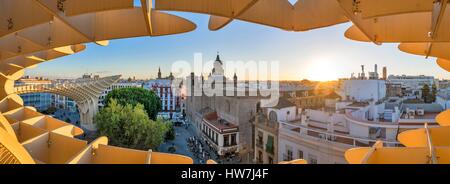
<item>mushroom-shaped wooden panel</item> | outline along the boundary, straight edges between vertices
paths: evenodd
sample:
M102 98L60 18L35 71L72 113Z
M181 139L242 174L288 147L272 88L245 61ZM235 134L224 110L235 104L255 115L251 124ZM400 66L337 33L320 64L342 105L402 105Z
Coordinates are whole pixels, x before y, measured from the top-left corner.
M427 130L424 128L421 129L409 130L403 132L398 135L398 140L404 145L408 147L427 147L428 145L428 139ZM450 127L438 127L436 128L428 128L429 136L431 140L431 144L434 146L450 146L450 137L447 135L450 135Z
M450 72L450 60L439 58L436 60L436 62L438 65L438 66L447 71Z
M25 149L22 145L20 145L14 137L4 130L4 129L0 128L0 164L33 164L35 163L33 159Z
M436 119L436 122L438 122L440 126L450 126L450 110L445 110L447 111L444 111L438 114L435 119Z
M296 160L288 161L279 162L279 164L307 164L307 161L303 159L294 159Z

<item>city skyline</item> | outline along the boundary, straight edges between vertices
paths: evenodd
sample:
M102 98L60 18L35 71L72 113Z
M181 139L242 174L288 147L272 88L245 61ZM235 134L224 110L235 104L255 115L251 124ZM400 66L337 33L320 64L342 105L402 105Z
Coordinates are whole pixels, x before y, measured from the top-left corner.
M310 32L286 32L282 30L260 25L253 24L241 21L235 21L221 30L212 32L207 29L208 16L196 14L180 13L174 13L189 19L199 25L196 31L184 34L161 37L152 37L134 38L112 41L108 47L103 47L93 44L88 44L87 50L78 54L58 59L51 62L41 64L35 68L26 70L26 75L37 76L43 76L53 78L75 78L85 73L97 73L101 75L112 75L121 74L124 78L135 77L141 79L155 78L159 66L166 74L170 72L172 63L182 60L193 63L195 53L202 53L204 62L216 59L215 56L218 50L223 61L280 61L280 80L299 80L306 79L318 81L334 80L340 78L348 78L353 73L360 71L360 65L364 65L371 71L373 65L377 64L381 69L384 65L388 67L388 74L407 75L433 75L437 78L450 78L450 74L435 64L434 60L408 54L398 51L396 44L385 44L378 46L371 43L355 42L349 40L343 36L350 23L324 28ZM227 71L226 76L232 76L234 71ZM128 65L121 65L124 61L131 63ZM295 53L289 48L298 48Z
M64 77L58 78L60 77L56 78L50 76L42 75L24 75L23 78L27 78L43 80L53 80L76 79L81 78L85 75L89 75L92 77L97 75L102 77L109 76L113 76L111 75L107 75L108 71L100 71L102 72L98 72L88 73L90 72L81 73L73 78L69 77L65 78ZM299 81L306 80L314 82L332 82L337 81L341 79L345 79L358 78L358 72L353 72L344 77L342 77L331 80L313 80L308 78L296 79L283 79L277 80L281 82L286 81L286 82L291 81ZM128 79L137 80L153 80L158 79L158 72L154 72L149 76L151 77L142 78L138 78L135 76L130 76L124 77L123 75L119 74L117 74L121 76L120 80L130 80ZM437 80L450 80L446 78L438 78L432 75L427 75L419 74L415 75L399 74L388 73L387 77L392 76L428 76L433 77ZM165 72L161 70L162 74L162 77L165 78L169 76L170 75L170 71ZM378 70L379 78L380 80L384 79L382 77L382 71ZM238 81L254 81L252 80L244 79L240 79L238 75ZM228 74L224 76L230 79L233 77L233 74L228 75ZM206 79L208 78L207 73L201 73L205 78ZM365 72L367 79L368 77L368 73L373 71L370 70ZM194 74L196 75L194 76L202 76L200 75ZM185 76L188 77L190 76Z
M401 73L389 73L389 66L380 66L376 64L373 66L360 65L359 71L354 71L350 73L346 76L328 80L323 80L317 79L315 80L310 78L292 79L281 79L277 81L296 81L307 80L315 82L330 82L337 81L341 79L345 79L358 78L361 71L361 66L364 66L366 78L372 71L373 73L375 65L379 67L378 68L377 72L379 79L383 79L383 71L386 67L388 74L387 72L387 77L392 76L429 76L433 77L437 80L449 80L446 78L440 78L433 75L428 75L420 74L412 75ZM80 78L85 75L89 75L96 76L94 75L103 76L108 76L109 71L92 72L86 71L88 72L80 73L73 77L54 77L47 75L37 75L29 74L22 76L25 78L32 78L48 80L71 79ZM125 76L119 73L115 75L120 75L122 80L132 79L133 80L147 80L158 79L158 72L160 71L163 78L168 77L172 75L172 71L168 70L168 71L161 70L161 66L158 66L155 71L150 72L150 74L143 78L139 78L135 75ZM206 80L211 73L206 72L196 73L194 72L196 76L204 76ZM225 75L228 78L232 79L236 73L230 72L226 72ZM240 78L240 75L237 75L239 81L244 80L249 81L253 81L253 79L244 78ZM207 71L209 71L213 68L208 68ZM190 77L188 75L184 77Z

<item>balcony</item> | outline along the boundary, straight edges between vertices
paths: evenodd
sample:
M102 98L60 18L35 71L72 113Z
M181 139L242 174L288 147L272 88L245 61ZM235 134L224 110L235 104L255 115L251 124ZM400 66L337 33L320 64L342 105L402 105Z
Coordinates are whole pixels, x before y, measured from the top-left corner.
M263 149L263 142L262 138L258 138L255 145L256 145L256 147Z

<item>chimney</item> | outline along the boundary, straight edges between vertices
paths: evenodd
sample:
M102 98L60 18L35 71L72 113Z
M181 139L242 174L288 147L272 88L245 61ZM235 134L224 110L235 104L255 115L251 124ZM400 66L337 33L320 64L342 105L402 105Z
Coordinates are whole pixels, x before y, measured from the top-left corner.
M195 82L195 76L194 72L191 72L190 77L190 83L191 89L189 90L190 94L187 94L193 96L194 96Z
M234 85L233 84L234 88L234 95L237 96L237 88L238 78L236 74L236 72L233 77L233 81Z
M364 65L361 65L362 72L361 75L361 79L365 79L365 76Z

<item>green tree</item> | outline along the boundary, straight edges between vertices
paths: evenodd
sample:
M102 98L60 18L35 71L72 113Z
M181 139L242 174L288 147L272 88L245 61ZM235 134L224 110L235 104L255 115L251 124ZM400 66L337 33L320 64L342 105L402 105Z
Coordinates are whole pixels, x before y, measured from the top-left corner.
M167 123L167 126L168 130L165 137L166 140L174 140L175 138L175 129L173 123L174 122L169 122L171 123Z
M428 102L432 99L428 99L430 98L430 88L426 83L422 88L422 99L423 99L425 103L430 103Z
M434 84L433 83L432 88L430 95L431 102L429 103L431 103L436 101L437 90L437 86Z
M152 91L141 88L124 88L120 89L116 89L110 92L106 97L106 106L108 106L111 99L116 99L118 104L125 106L128 104L135 106L138 104L140 104L144 105L145 110L148 115L152 120L156 120L157 116L157 114L161 109L161 103L159 97Z
M110 139L110 144L118 146L144 150L149 149L157 149L161 143L163 143L166 134L169 128L168 123L162 120L150 120L145 110L143 105L139 104L135 105L128 104L124 106L118 103L115 99L111 99L108 106L104 108L95 116L94 121L98 129L99 136L106 136Z

